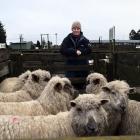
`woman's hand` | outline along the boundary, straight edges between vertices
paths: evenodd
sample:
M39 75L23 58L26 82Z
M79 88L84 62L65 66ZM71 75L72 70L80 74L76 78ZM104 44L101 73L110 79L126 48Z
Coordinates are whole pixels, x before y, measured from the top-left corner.
M78 56L81 55L81 51L80 50L76 50L78 51L76 52Z

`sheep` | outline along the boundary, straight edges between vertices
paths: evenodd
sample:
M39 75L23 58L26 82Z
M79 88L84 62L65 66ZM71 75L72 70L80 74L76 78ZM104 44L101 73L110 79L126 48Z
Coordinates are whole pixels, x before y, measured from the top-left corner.
M124 118L124 115L127 114L127 108L129 108L130 104L129 100L127 95L135 90L129 86L127 82L118 80L116 80L108 83L103 87L102 88L103 91L99 94L101 95L109 98L111 103L111 106L106 105L105 108L106 111L109 112L110 112L109 118L110 122L109 125L110 131L109 129L108 134L115 134L116 136L118 129L117 129L118 127L121 131L123 127L121 126L120 128L120 124L127 124L124 126L128 126L128 123L125 119L125 121L121 118Z
M15 77L7 78L0 83L0 91L5 93L9 93L20 90L23 86L28 78L28 77L31 73L31 71L27 70L27 71L23 73L17 77Z
M52 77L46 86L38 99L30 101L22 102L0 102L0 115L29 115L33 116L37 115L41 115L56 114L61 111L65 111L69 110L70 106L70 100L74 99L73 98L74 90L72 86L70 81L66 78L61 78L57 76L53 77Z
M0 139L50 139L66 137L85 136L90 136L99 134L98 132L104 133L104 127L108 124L107 119L107 114L102 106L104 104L109 101L104 99L99 99L96 95L90 94L91 95L86 94L85 95L81 95L77 98L76 99L71 101L71 105L72 107L70 111L62 112L58 113L57 115L39 116L15 116L1 115L0 118L0 125L1 123L0 132Z
M122 117L126 110L128 103L128 99L127 92L129 91L128 84L124 81L117 80L109 82L104 86L103 85L102 90L98 95L102 96L102 98L106 98L110 100L110 103L105 105L104 107L106 111L109 115L108 116L109 122L108 129L106 129L106 134L108 135L112 135L116 134L117 129L119 125L121 122Z
M91 94L97 94L101 91L101 87L103 87L107 82L107 80L102 74L98 73L92 73L88 75L86 81L87 79L88 84L89 83L86 87L86 93Z
M122 83L120 89L116 88L117 86L115 88L115 82L113 81L114 84L110 83L108 83L103 89L102 93L97 95L91 94L87 94L79 95L79 97L72 101L71 100L71 105L72 107L70 111L62 113L57 114L59 115L52 116L54 115L50 115L47 117L43 116L39 116L27 117L27 120L25 116L19 117L21 116L14 117L4 116L0 116L0 123L2 127L0 128L1 135L0 133L1 139L16 139L20 138L23 139L28 138L26 139L33 138L54 138L70 136L84 136L103 135L114 134L111 129L115 126L114 121L116 124L116 120L120 112L116 112L120 109L115 107L120 107L121 110L121 104L118 104L118 98L124 104L125 99L125 95L120 95L119 97L119 94L126 94L127 90L127 88L123 84L123 82L119 81ZM114 116L114 119L110 117L112 111L110 111L108 107L110 105L110 109L115 109L116 113ZM58 83L57 88L57 89L61 89L62 85L61 87ZM103 99L100 97L110 97L107 99ZM9 135L7 134L9 133L11 134L11 130L13 135ZM113 105L115 102L117 106ZM104 95L108 95L111 94L110 96L106 96ZM57 116L61 116L60 118ZM17 133L17 129L19 130ZM111 132L108 131L111 130ZM38 129L35 128L37 127ZM109 105L108 104L109 101Z
M119 126L117 134L120 135L140 135L140 102L133 100L129 100L128 103L128 107L126 112L122 118L121 124Z
M104 94L110 98L112 102L116 103L116 105L121 103L121 107L124 109L127 107L128 103L128 93L131 92L131 88L129 87L128 83L122 80L116 80L109 82L104 86L101 88L103 90L99 93Z
M27 101L31 100L36 99L38 98L45 87L47 83L51 77L50 72L45 70L37 69L39 70L36 70L32 72L31 73L28 78L26 82L22 88L21 90L14 92L8 93L10 94L5 94L1 93L0 96L0 101L7 102L16 102Z
M104 135L106 134L106 130L108 127L108 114L105 110L103 106L104 105L109 102L109 100L104 98L105 99L100 98L98 95L92 94L82 94L84 95L79 95L75 100L71 101L71 103L72 109L71 107L72 116L71 114L72 120L71 125L76 136L89 136L100 135Z
M128 105L124 114L122 117L122 120L119 126L117 133L117 135L140 135L140 112L139 114L140 110L140 102L138 101L128 99ZM135 88L130 88L130 89L129 93L127 91L127 94L132 94L135 93Z

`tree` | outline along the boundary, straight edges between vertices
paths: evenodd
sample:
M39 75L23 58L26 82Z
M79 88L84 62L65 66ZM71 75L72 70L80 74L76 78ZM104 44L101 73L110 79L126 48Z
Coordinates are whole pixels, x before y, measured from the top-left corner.
M0 43L6 43L6 31L5 31L2 23L0 21Z
M137 33L136 32L133 28L129 34L129 39L131 40L135 40L137 35Z
M131 33L130 31L129 36L130 40L140 40L140 30L139 30L136 32L135 30L131 30Z
M39 40L37 40L36 47L39 47L37 48L41 49L41 46Z
M137 32L137 34L140 41L140 28Z

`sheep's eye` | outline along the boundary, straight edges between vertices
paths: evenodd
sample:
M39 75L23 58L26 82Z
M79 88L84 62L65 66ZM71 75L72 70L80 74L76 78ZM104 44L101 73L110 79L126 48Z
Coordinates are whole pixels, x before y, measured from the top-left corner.
M102 87L102 89L105 93L106 92L110 93L112 91L107 87Z
M78 113L79 112L82 112L82 109L81 108L77 108Z
M114 91L110 92L114 95L116 94Z
M100 106L97 106L96 109L99 110L100 108Z
M39 82L39 76L38 76L34 74L32 74L32 80L37 83Z
M66 89L73 87L69 84L65 84L64 87Z
M93 80L94 85L96 85L100 83L100 80L98 79L94 79L96 80Z
M44 81L48 82L50 80L47 76L44 80Z
M94 109L91 107L87 109L89 110L89 111Z
M27 80L29 76L26 76L25 79Z

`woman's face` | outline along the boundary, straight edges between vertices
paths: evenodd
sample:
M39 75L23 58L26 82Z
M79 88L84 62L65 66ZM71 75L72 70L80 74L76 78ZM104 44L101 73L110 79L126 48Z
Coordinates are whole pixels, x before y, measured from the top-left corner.
M72 34L76 36L79 36L80 34L80 30L81 32L80 28L76 27L72 28Z

